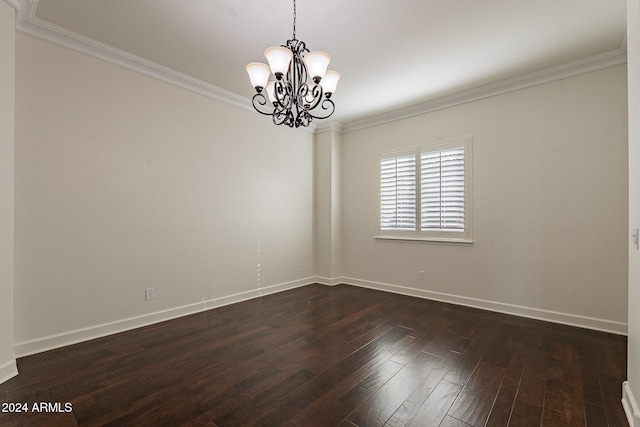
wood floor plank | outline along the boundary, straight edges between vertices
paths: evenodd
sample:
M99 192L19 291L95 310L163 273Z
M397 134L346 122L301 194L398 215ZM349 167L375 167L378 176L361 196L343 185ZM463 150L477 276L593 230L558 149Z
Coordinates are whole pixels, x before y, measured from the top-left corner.
M526 401L540 407L543 405L546 386L546 380L549 362L549 355L545 352L535 350L530 352L526 360L516 400Z
M385 426L404 426L416 413L442 380L448 371L456 362L460 355L452 352L450 357L443 358L427 353L423 353L431 358L432 369L395 412L387 422Z
M505 374L505 369L497 367L489 363L481 361L467 383L460 392L449 413L453 417L468 424L478 427L482 427L487 420Z
M524 400L516 400L514 403L511 415L507 426L512 427L541 427L542 417L542 407L526 401ZM553 425L548 426L552 427Z
M311 379L283 396L282 397L279 404L266 411L265 416L278 424L286 423L288 420L293 419L324 396L340 384L345 377L345 373L336 367L332 367Z
M355 426L347 418L353 411L369 399L373 393L369 390L358 386L351 389L337 400L323 402L323 409L312 421L307 424L295 424L298 426L319 427L343 425Z
M446 416L440 424L439 427L473 427L468 424L463 422L463 421L457 419L450 416Z
M510 420L515 400L519 387L526 360L526 353L515 353L511 359L504 378L497 395L496 400L492 408L485 427L501 427L509 425Z
M392 350L387 350L368 362L357 370L349 373L345 372L345 376L342 381L295 416L291 420L294 425L301 426L305 426L317 419L322 420L327 418L319 414L327 411L327 409L332 403L337 401L341 402L340 408L345 414L339 417L341 421L354 410L361 402L351 408L346 401L351 400L344 397L355 390L357 395L368 398L373 392L360 386L363 380L379 370L383 369L383 365L390 363L394 372L400 369L401 365L390 360L393 355ZM359 392L360 389L367 392Z
M620 377L610 377L605 375L601 375L600 378L605 411L606 413L608 424L610 427L617 426L624 426L627 421L623 409L619 403L622 397L622 393L620 385L621 383Z
M244 426L388 426L471 427L562 426L613 427L627 423L620 403L622 382L626 379L626 337L350 286L311 285L19 359L19 375L0 385L0 402L67 402L73 406L69 413L0 413L0 426L105 426L174 425L215 427Z
M403 403L411 394L422 381L437 365L440 360L434 360L434 356L420 351L410 362L405 365L388 381L381 387L368 399L366 403L360 406L349 418L354 424L363 426L370 425L383 425Z
M460 363L456 364L447 374L446 379L450 381L455 382L461 385L465 385L482 359L494 351L491 345L495 340L498 335L499 329L496 325L487 325L482 331L473 333L475 334L461 354ZM462 333L466 336L469 331L468 325ZM452 352L456 346L455 342L451 350ZM487 351L491 348L491 352Z
M366 338L359 337L354 340L360 343L365 343L358 350L352 353L335 365L348 372L356 370L370 359L385 351L387 348L396 343L409 334L410 330L403 327L380 327L370 333L365 334ZM376 331L380 329L382 333Z
M462 387L458 384L443 379L423 403L416 413L408 421L405 425L409 427L438 426L447 415L447 413L460 392Z
M542 420L542 425L565 427L580 427L585 426L584 410L584 406L575 405L554 401L544 405Z
M590 403L585 403L585 415L586 427L600 427L608 425L606 414L603 406L594 405Z

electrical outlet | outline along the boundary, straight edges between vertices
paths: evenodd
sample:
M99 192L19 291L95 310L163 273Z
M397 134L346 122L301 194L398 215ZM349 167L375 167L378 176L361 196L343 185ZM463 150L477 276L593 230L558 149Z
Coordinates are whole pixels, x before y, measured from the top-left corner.
M425 271L420 270L419 272L418 270L418 279L421 280L425 280Z
M294 264L294 272L298 272L299 270L299 264L295 263L297 264Z
M155 297L155 289L153 288L149 288L145 289L145 299L146 301L153 300Z

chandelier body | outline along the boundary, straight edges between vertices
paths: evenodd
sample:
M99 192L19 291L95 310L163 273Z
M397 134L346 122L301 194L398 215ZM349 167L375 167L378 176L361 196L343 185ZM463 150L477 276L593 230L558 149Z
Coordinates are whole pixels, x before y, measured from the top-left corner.
M335 112L335 104L331 98L340 77L338 72L331 70L326 71L331 58L329 54L319 51L309 51L304 42L296 39L295 34L295 20L296 16L294 0L294 27L293 38L287 41L285 45L268 48L264 53L270 65L259 63L249 63L246 68L256 92L252 99L252 104L255 110L264 115L272 116L273 123L277 125L286 125L290 127L308 127L313 119L324 119L329 117ZM275 76L275 80L268 80L271 75Z

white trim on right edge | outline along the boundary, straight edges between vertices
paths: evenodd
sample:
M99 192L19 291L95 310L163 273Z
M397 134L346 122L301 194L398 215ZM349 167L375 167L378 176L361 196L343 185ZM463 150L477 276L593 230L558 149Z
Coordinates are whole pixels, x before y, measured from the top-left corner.
M627 419L629 423L630 427L640 427L640 408L635 400L627 381L624 381L622 387L622 403Z
M1 384L12 378L18 374L17 365L15 359L12 359L1 365L0 366L0 384Z
M620 322L546 310L486 300L419 289L396 285L352 278L344 277L342 283L373 289L438 301L481 309L561 324L622 335L627 335L627 323Z

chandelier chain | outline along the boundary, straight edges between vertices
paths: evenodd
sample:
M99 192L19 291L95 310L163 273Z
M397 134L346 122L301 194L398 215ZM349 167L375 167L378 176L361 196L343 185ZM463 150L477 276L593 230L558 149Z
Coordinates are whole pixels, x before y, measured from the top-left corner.
M296 37L296 15L297 17L296 8L296 1L294 0L293 3L293 38L295 41Z

